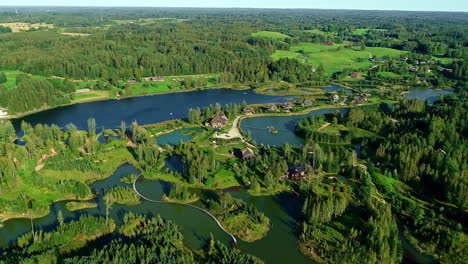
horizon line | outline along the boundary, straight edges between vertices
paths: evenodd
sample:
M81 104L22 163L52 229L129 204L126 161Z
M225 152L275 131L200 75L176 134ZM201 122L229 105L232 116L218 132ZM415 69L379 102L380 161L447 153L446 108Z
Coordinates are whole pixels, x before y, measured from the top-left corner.
M353 11L386 11L393 12L397 11L402 12L440 12L463 13L467 13L468 10L415 10L393 9L367 9L337 8L322 8L300 7L290 7L292 8L284 7L222 7L204 6L200 7L186 6L148 6L144 5L138 6L127 6L123 5L109 6L111 5L96 6L82 5L84 6L76 5L0 5L0 8L5 7L15 8L22 7L41 8L48 7L73 8L77 7L88 8L182 8L205 9L259 9L282 10L330 10Z

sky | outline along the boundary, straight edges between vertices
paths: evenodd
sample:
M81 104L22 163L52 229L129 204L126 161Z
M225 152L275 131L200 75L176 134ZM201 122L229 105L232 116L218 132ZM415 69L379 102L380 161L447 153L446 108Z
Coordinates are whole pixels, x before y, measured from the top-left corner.
M228 1L224 0L66 0L16 0L14 1L0 0L0 6L4 5L13 6L138 6L161 7L217 7L228 8L233 7L256 8L303 8L326 9L357 9L380 10L400 10L423 11L459 11L468 12L468 0L371 0L232 0Z

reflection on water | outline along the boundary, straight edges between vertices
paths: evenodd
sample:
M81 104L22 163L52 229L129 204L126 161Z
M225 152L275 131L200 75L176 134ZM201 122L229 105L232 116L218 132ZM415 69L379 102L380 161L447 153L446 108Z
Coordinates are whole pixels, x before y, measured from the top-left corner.
M418 88L416 89L412 89L407 93L403 94L405 98L412 99L418 99L424 102L425 101L427 100L429 104L433 104L434 102L438 100L439 96L446 95L454 93L454 89L443 90L439 90L424 88Z
M302 146L304 143L302 139L295 135L295 126L298 121L309 116L316 116L325 114L334 113L338 108L330 108L328 109L321 109L313 111L303 115L285 116L269 116L249 118L242 120L241 127L257 144L262 144L266 146L281 146L287 143L291 145ZM343 115L349 111L349 108L340 108L339 111ZM274 127L279 133L271 133L267 127Z

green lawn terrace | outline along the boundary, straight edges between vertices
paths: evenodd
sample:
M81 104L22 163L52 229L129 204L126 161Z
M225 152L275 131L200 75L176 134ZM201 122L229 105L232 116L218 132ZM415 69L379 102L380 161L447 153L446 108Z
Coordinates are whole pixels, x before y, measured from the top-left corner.
M406 52L390 48L370 47L366 47L363 51L361 47L353 46L353 42L346 42L341 44L334 44L328 45L324 43L302 43L299 45L291 46L289 51L278 50L273 54L271 56L273 60L278 60L282 58L291 58L299 60L317 67L321 64L323 64L325 69L325 73L330 76L337 72L340 72L347 68L358 69L369 69L374 63L370 59L374 57L380 58L385 57L392 58L396 58L405 53Z

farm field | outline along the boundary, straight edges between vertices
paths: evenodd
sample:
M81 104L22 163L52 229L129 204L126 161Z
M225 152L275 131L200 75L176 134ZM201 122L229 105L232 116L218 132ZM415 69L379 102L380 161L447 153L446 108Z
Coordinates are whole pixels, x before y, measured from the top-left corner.
M15 22L13 23L0 23L0 25L6 27L10 27L12 30L12 32L18 32L33 29L31 28L38 29L39 27L54 28L54 25L50 24L40 23L42 24L35 23Z
M316 67L323 63L327 75L331 76L333 73L341 71L346 68L361 69L368 69L373 63L368 59L371 57L385 57L394 58L404 53L403 51L388 48L374 47L367 47L364 51L357 47L344 48L345 44L339 44L328 46L316 43L303 43L296 46L291 46L290 51L284 51L278 50L271 56L274 60L278 60L282 58L292 58L302 60L305 62L304 57L309 57L306 63L309 63Z

